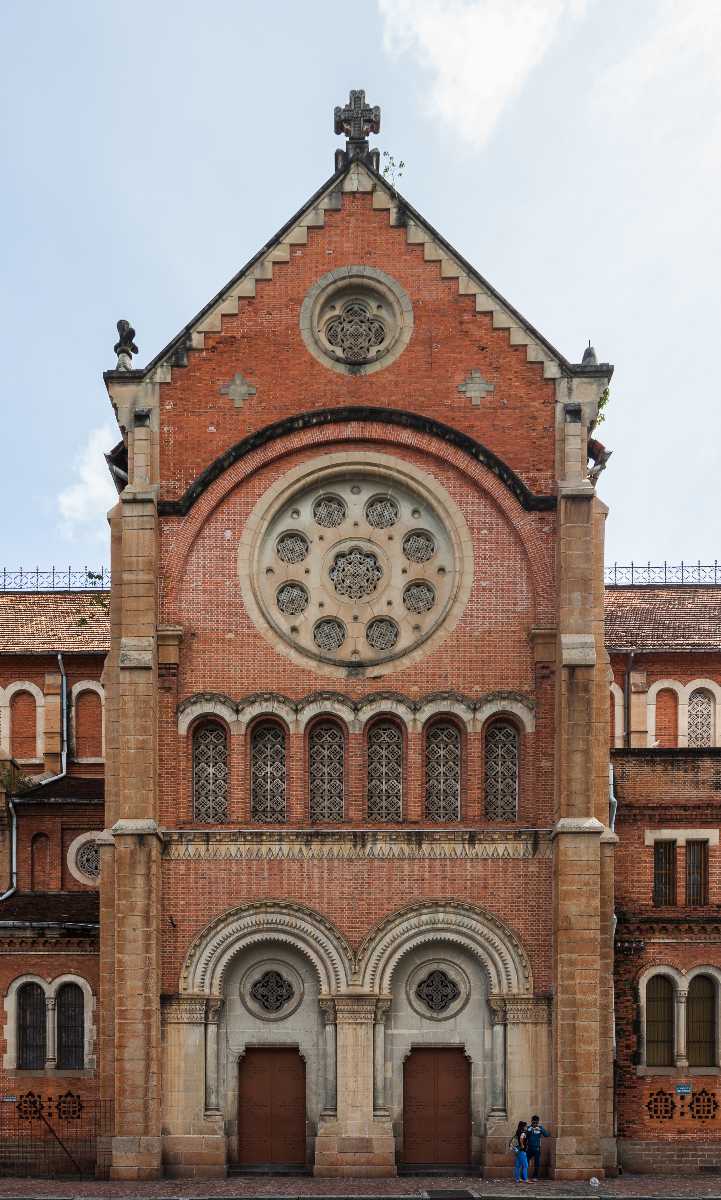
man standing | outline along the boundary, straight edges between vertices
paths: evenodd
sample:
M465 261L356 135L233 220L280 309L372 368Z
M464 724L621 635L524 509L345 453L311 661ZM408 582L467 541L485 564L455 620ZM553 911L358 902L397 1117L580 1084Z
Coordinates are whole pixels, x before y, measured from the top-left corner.
M541 1138L550 1136L541 1123L538 1115L534 1115L526 1128L527 1144L527 1154L529 1170L529 1179L538 1180L540 1172L541 1160ZM531 1167L533 1163L533 1172L531 1176Z

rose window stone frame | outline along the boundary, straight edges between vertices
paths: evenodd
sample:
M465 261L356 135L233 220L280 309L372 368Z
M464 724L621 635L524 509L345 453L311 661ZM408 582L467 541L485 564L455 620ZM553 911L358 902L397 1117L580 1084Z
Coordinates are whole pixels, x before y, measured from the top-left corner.
M352 456L341 454L321 455L277 480L257 503L248 520L238 550L238 576L249 615L272 646L306 667L311 659L324 674L347 675L348 671L372 669L375 676L403 667L423 656L453 629L465 607L473 579L473 552L470 533L460 508L440 483L414 465L389 455L358 452ZM410 534L433 549L418 562L410 560L403 549ZM428 603L410 605L406 602L410 584L415 596L421 587ZM288 545L308 547L302 557L279 552ZM296 595L309 600L303 608L287 599ZM334 514L344 512L339 525Z
M468 1003L471 995L471 981L464 968L458 963L448 958L433 957L420 962L408 974L405 985L406 997L410 1006L417 1015L429 1021L440 1022L453 1019L459 1015ZM434 1008L422 998L423 987L426 982L436 975L444 976L450 984L450 998L442 1008Z
M239 988L240 999L247 1012L261 1022L281 1022L294 1014L302 1003L304 998L304 984L301 974L290 962L280 958L263 958L250 965L241 978ZM278 1008L268 1009L258 997L259 987L269 975L278 976L285 982L292 993Z
M414 326L413 307L407 292L397 280L381 270L368 266L351 264L331 271L319 278L305 296L299 314L300 331L306 348L324 366L338 373L352 375L372 373L391 365L405 349L411 338Z

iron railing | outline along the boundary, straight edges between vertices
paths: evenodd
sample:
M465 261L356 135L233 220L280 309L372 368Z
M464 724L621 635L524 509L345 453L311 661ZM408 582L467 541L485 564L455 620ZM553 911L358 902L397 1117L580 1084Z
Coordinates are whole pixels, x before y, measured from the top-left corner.
M112 1131L112 1101L88 1100L69 1091L63 1094L51 1095L29 1091L21 1095L0 1095L0 1176L45 1176L54 1179L65 1176L84 1178L108 1178L110 1162L109 1156Z
M109 590L111 576L109 569L104 567L93 569L86 567L80 569L52 567L48 569L22 569L10 570L6 568L0 568L0 592L48 591Z
M605 568L605 583L610 586L688 585L721 585L721 563L704 564L700 562L694 563L664 564L656 566L650 563L621 565L616 563Z

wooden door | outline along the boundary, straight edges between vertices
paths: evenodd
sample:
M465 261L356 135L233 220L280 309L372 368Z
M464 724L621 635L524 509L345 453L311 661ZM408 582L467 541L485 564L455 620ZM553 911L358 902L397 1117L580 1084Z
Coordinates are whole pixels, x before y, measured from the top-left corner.
M429 1048L414 1049L404 1065L403 1162L409 1166L464 1167L470 1163L470 1064L462 1048Z
M238 1144L238 1161L240 1165L258 1167L305 1167L305 1126L306 1120L305 1097L305 1065L297 1049L284 1048L258 1048L247 1050L240 1062L239 1077Z

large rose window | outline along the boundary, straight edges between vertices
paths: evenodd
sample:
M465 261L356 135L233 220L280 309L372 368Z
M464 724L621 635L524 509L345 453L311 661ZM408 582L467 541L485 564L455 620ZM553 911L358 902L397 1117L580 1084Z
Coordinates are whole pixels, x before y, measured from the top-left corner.
M300 479L266 507L251 524L253 536L247 569L241 566L241 579L252 591L257 608L277 639L301 652L342 668L388 663L415 650L444 622L459 591L463 557L459 540L458 511L437 485L432 492L406 474L349 465L347 469L308 472L313 481Z

